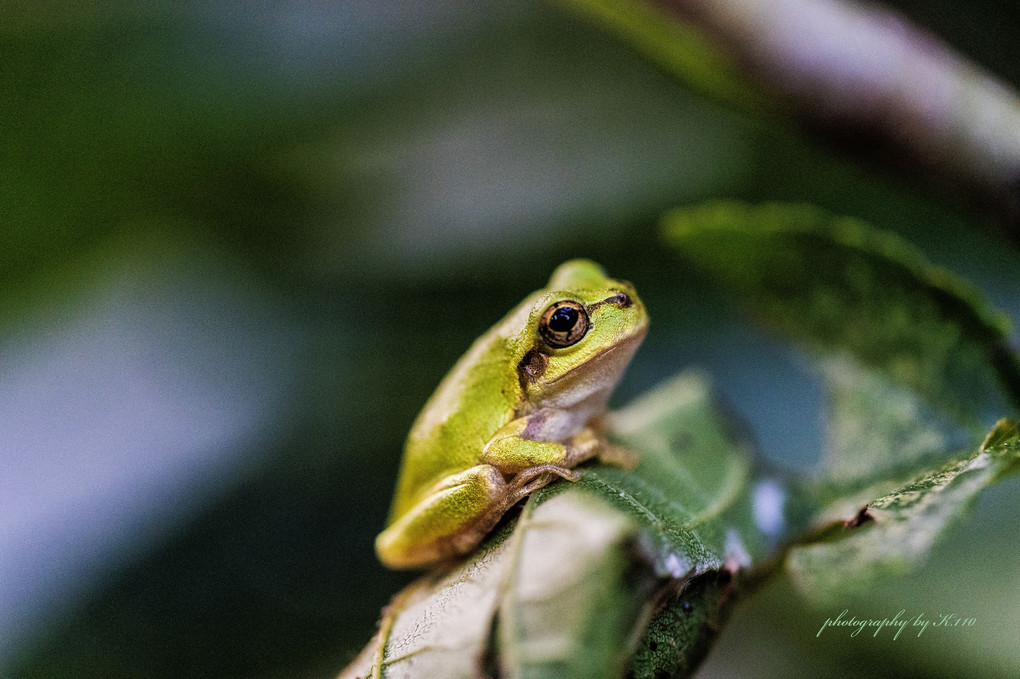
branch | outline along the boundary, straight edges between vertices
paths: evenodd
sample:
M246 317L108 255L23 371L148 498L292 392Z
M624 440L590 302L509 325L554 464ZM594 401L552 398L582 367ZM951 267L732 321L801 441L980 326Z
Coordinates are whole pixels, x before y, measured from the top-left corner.
M1004 230L1016 242L1020 242L1020 98L1015 91L899 15L878 6L846 0L567 0L568 4L594 15L676 73L704 88L706 78L690 69L694 43L708 41L719 53L701 53L701 59L715 65L735 64L749 92L738 105L759 115L769 111L760 101L771 99L810 129L843 149L948 187L961 188L986 209L997 211ZM689 43L683 59L675 58L677 50L666 44L670 39ZM734 102L732 81L729 89L714 92L718 97ZM671 35L663 23L676 27ZM648 18L655 13L658 24Z

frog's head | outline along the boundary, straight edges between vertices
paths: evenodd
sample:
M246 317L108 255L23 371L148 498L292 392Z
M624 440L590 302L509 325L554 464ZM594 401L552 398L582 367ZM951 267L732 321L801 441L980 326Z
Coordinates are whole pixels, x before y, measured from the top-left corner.
M519 380L526 399L534 407L545 405L563 408L590 401L596 406L607 399L647 331L648 315L631 282L610 279L596 263L586 260L573 260L560 265L554 272L547 287L532 297L526 331L518 339L516 354Z

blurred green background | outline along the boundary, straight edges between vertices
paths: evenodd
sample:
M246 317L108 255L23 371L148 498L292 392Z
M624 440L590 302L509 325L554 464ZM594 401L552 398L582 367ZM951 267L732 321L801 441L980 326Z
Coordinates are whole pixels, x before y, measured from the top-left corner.
M380 607L412 576L384 571L371 547L385 517L404 435L421 404L467 345L568 257L590 256L637 285L653 316L650 335L617 395L617 404L691 364L707 367L728 405L754 428L764 459L794 469L818 458L823 418L820 382L805 354L754 328L714 289L659 244L655 221L666 208L716 198L805 201L900 232L939 263L969 278L1015 319L1020 317L1020 257L952 196L940 196L843 157L791 132L742 117L695 96L619 42L551 5L527 2L487 6L459 0L415 4L363 0L339 3L16 3L4 6L0 40L0 677L327 677L336 673L372 635ZM989 493L918 574L882 586L850 608L882 617L902 609L977 617L975 628L897 642L814 635L831 611L807 610L782 581L740 607L701 675L1004 676L1019 667L1020 565L1016 559L1018 482L1012 479ZM1009 82L1020 85L1016 3L904 0L897 6Z

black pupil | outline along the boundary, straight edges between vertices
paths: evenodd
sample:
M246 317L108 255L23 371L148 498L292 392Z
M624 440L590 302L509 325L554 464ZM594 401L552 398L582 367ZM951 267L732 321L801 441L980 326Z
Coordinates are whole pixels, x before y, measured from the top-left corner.
M569 307L561 307L553 312L549 320L548 327L555 332L568 332L572 330L578 321L578 314L577 310Z

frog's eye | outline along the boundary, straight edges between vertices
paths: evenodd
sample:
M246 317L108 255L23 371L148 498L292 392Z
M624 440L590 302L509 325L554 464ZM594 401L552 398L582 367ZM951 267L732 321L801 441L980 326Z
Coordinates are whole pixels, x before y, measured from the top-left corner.
M572 300L562 300L552 304L543 312L539 324L539 330L542 336L549 345L555 348L561 348L571 346L581 340L590 328L590 323L586 312L581 304Z

